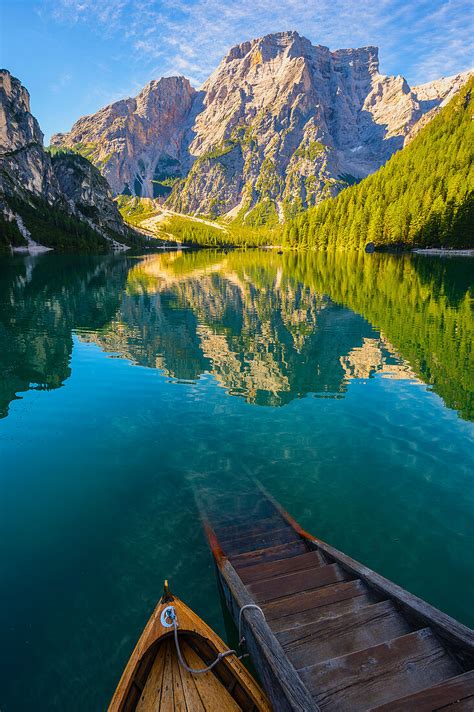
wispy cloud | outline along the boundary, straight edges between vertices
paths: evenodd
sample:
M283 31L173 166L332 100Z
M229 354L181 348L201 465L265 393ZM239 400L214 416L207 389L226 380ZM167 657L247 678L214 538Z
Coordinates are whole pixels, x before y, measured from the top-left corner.
M272 32L293 29L308 37L314 44L323 44L333 48L361 46L373 44L380 46L381 68L388 73L404 73L413 84L465 69L474 64L471 40L474 28L471 0L412 0L402 3L397 0L360 0L356 3L351 0L287 0L283 4L271 0L241 0L237 3L224 0L150 0L138 3L134 0L55 0L50 12L55 21L72 24L84 23L97 32L115 33L126 41L129 53L145 73L158 70L162 75L174 72L191 75L197 83L204 81L230 47L245 40Z
M63 91L67 86L69 86L72 80L72 76L70 72L64 71L59 74L49 85L51 90L55 93L59 93Z

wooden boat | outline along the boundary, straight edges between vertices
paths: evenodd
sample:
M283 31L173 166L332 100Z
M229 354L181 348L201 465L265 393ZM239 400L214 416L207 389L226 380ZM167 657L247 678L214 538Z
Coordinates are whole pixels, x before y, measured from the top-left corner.
M123 673L109 707L109 712L237 712L241 710L252 712L267 712L271 709L266 697L254 679L233 651L229 652L223 641L190 609L178 598L170 593L166 581L164 592L142 634ZM217 657L218 662L207 673L190 672L187 668L200 671L213 664ZM177 649L175 640L175 620L178 643Z
M329 545L304 531L280 505L262 489L258 495L254 493L241 503L241 515L234 511L227 521L222 505L215 516L201 506L207 533L228 608L237 623L242 606L251 605L242 615L244 640L275 712L313 712L317 710L344 712L368 710L383 712L474 712L474 631Z

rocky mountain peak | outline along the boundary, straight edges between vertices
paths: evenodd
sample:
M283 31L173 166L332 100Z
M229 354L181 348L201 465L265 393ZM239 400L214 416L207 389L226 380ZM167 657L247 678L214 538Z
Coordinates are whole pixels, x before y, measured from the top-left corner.
M79 120L68 134L54 138L55 144L80 147L100 168L115 192L167 200L168 206L183 212L236 216L245 221L280 220L296 209L317 203L379 168L394 152L402 148L406 138L426 113L439 105L456 82L452 77L437 89L428 84L413 90L402 76L383 76L379 70L378 49L373 46L334 50L314 44L293 30L248 40L231 48L197 93L184 77L170 77L150 82L136 98L110 105L96 114Z

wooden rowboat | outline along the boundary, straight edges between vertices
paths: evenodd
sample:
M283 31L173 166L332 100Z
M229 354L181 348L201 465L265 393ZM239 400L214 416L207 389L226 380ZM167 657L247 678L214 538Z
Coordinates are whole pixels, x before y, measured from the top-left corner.
M262 690L234 652L228 650L224 643L214 631L178 598L170 593L166 581L164 592L145 628L122 675L107 712L228 712L269 712L271 708ZM196 672L214 664L211 671L201 673Z

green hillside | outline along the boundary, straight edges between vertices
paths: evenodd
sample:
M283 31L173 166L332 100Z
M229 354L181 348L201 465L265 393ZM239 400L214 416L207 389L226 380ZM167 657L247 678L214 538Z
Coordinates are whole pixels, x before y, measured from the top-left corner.
M332 246L347 248L363 248L369 241L378 246L435 246L474 247L474 170L472 166L474 150L474 128L472 118L474 103L474 77L463 88L451 101L414 139L407 147L393 156L384 167L358 184L346 189L336 197L308 210L285 225L284 241L287 246L314 248Z

